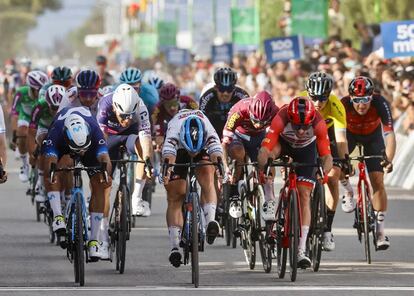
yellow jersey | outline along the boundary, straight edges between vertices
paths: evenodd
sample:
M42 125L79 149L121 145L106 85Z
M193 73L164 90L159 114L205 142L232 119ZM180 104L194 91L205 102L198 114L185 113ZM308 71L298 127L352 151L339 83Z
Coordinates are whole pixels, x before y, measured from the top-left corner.
M328 128L332 127L332 126L336 129L346 129L346 113L345 108L342 103L336 95L330 94L327 102L324 108L319 111L324 119L326 123ZM308 91L303 91L299 93L299 96L308 97Z

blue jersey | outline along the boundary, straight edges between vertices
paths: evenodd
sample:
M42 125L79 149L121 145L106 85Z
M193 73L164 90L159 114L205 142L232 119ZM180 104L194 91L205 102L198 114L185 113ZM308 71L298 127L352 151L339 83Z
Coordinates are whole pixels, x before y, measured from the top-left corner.
M56 114L55 119L50 128L42 152L46 156L53 156L59 158L66 154L69 154L71 151L68 145L64 140L64 120L71 114L76 114L82 117L90 126L91 144L83 157L87 159L89 158L95 159L99 156L108 152L107 145L103 134L95 118L87 108L83 107L76 107L70 108L66 107Z
M159 101L159 95L157 89L153 86L148 83L144 83L140 86L140 90L139 95L142 99L148 110L151 115L155 107Z

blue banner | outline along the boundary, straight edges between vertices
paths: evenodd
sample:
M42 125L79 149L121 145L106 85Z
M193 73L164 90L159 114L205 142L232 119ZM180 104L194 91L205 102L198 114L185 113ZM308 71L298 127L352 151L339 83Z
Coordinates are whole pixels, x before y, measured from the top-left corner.
M223 62L229 64L232 62L233 54L233 44L231 43L226 43L228 44L224 44L216 46L212 46L212 52L211 54L213 63Z
M268 63L271 64L281 61L296 60L303 58L303 42L301 36L293 36L289 37L281 37L268 39L264 41L265 51Z
M414 20L409 20L407 21L400 21L381 23L381 32L382 42L384 50L384 57L389 58L409 56L414 56Z
M172 47L167 49L166 54L166 59L169 64L177 66L181 66L188 65L190 62L190 54L189 50Z

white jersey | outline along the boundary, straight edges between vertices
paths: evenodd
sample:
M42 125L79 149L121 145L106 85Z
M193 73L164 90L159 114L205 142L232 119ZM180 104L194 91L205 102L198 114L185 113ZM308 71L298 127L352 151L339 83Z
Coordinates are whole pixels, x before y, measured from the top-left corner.
M93 115L94 116L96 117L98 108L98 98L96 101L92 106L88 107L82 105L80 101L78 96L77 89L75 86L72 87L66 90L65 94L59 106L58 112L60 112L63 108L70 107L70 108L77 107L84 107L89 109Z
M1 104L0 107L0 134L4 133L6 132L6 128L4 119L4 115L3 110Z
M217 152L222 153L222 147L218 136L214 128L206 116L201 110L196 110L182 109L169 121L165 139L162 152L163 157L169 155L176 156L179 149L184 149L180 141L180 136L181 128L185 120L190 116L196 116L201 119L204 124L206 135L206 141L205 148L208 154L212 155L210 154Z

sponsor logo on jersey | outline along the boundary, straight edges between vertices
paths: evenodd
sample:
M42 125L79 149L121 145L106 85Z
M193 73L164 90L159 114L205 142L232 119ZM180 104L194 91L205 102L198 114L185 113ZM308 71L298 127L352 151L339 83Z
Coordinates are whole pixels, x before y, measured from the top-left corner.
M240 118L240 114L238 113L233 113L229 119L227 123L226 128L232 130L234 129L236 121Z

